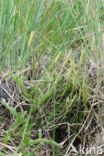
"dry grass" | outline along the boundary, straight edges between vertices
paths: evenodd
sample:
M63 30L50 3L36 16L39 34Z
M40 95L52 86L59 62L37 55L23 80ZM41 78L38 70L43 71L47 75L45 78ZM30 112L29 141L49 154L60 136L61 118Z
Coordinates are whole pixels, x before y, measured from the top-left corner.
M103 10L103 3L95 1L82 0L76 1L70 1L70 6L68 1L41 1L37 0L29 1L28 0L24 1L2 0L1 7L0 16L0 32L2 37L0 39L0 65L1 72L0 75L0 156L8 156L12 155L17 156L61 156L78 155L80 148L80 144L82 149L86 150L86 147L99 146L103 146L104 142L103 137L104 125L103 121L104 117L103 113L104 109L104 61L104 57L103 53L104 49L103 36L104 31L102 26L103 24L102 14ZM7 16L3 17L5 13Z

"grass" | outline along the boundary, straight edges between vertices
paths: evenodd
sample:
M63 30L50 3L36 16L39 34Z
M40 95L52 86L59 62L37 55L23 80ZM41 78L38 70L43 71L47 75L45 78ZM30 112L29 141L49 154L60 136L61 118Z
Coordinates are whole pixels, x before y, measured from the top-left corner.
M104 21L103 17L104 13L104 6L103 1L81 0L30 0L0 0L0 74L0 106L0 132L1 130L0 139L0 155L33 156L43 156L44 152L48 156L50 155L57 156L69 155L71 151L74 147L78 150L79 143L83 145L83 140L87 144L94 139L95 134L94 128L98 130L102 128L102 125L98 126L98 117L97 119L100 104L102 107L103 99L103 75L104 65L103 61L104 57L103 52L104 47L103 39L104 35L103 34L104 30L103 25ZM90 134L90 129L94 132Z

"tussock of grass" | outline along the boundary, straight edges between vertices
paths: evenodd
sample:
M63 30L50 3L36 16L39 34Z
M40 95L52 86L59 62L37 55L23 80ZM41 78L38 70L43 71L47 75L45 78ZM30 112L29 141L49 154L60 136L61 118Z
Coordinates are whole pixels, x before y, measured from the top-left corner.
M0 72L1 70L0 79L0 155L10 155L27 156L54 155L52 156L70 155L72 150L78 152L80 143L83 146L87 145L94 140L96 132L101 131L102 127L102 117L98 115L100 105L102 109L104 99L103 98L104 91L103 86L104 77L103 73L104 67L103 61L104 57L103 52L104 47L103 38L103 12L104 6L103 2L83 0L69 0L71 1L65 0L50 1L44 0L1 0L0 7Z

